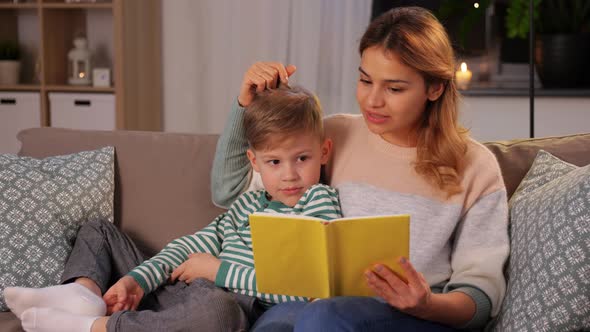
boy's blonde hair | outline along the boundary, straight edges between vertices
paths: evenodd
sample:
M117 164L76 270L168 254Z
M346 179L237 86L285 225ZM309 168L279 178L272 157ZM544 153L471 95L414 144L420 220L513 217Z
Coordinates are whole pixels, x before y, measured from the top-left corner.
M245 136L251 148L258 150L270 149L287 137L294 134L307 133L313 134L320 142L324 138L321 106L317 97L309 91L299 86L291 87L281 87L274 89L269 89L257 94L255 98L247 108L244 119Z

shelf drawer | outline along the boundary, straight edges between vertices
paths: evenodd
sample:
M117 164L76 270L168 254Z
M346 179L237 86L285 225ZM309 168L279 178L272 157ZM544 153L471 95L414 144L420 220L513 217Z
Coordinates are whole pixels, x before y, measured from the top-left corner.
M52 127L93 130L113 130L116 128L115 105L115 98L114 94L83 93L49 93L50 113L50 123Z
M40 126L40 94L36 92L0 92L0 153L17 153L21 145L16 138L16 134L23 129Z

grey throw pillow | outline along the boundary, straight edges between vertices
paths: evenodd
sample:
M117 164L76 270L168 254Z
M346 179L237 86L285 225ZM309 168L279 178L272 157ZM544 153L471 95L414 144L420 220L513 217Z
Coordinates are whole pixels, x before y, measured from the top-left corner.
M578 167L567 163L544 151L540 151L529 171L515 192L510 202L510 213L511 253L508 268L508 283L507 292L500 313L491 326L494 331L574 331L590 329L590 166Z
M100 219L113 222L114 168L114 147L106 147L98 150L82 152L75 154L38 159L13 155L0 155L0 311L8 311L2 291L9 286L42 287L59 284L65 263L73 246L78 229L87 220Z

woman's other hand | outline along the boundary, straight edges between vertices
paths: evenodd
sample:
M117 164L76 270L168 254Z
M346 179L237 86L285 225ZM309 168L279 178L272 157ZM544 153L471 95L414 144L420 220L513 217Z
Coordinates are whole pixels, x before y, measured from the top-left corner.
M292 75L296 70L295 65L289 65L285 67L282 63L276 62L256 62L245 73L240 89L240 93L238 97L239 104L243 107L247 107L252 101L257 93L269 89L276 88L279 80L284 84L288 84L288 77Z
M410 262L406 259L402 257L398 262L401 267L405 272L407 279L407 284L390 269L386 266L378 264L373 267L372 270L366 270L365 275L368 286L374 291L376 295L384 299L393 307L401 311L412 315L416 317L421 318L427 315L430 309L431 299L432 293L429 285L422 274L416 271Z

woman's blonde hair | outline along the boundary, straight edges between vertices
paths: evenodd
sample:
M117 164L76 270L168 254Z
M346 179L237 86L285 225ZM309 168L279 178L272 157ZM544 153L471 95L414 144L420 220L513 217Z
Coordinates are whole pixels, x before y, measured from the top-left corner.
M257 94L255 98L246 110L243 122L245 130L245 136L251 148L258 150L270 149L290 135L302 133L310 133L321 141L324 137L322 114L321 106L317 97L309 91L299 86L291 87L280 87L276 89L269 89Z
M462 191L460 175L463 167L462 163L467 150L467 131L458 124L458 108L459 96L454 80L455 62L453 49L445 29L430 11L420 7L401 7L392 9L373 20L362 37L359 48L361 56L365 49L376 46L387 52L395 53L404 64L418 71L424 79L427 88L433 84L442 84L444 89L442 94L436 101L428 101L422 117L418 133L416 171L451 196Z

